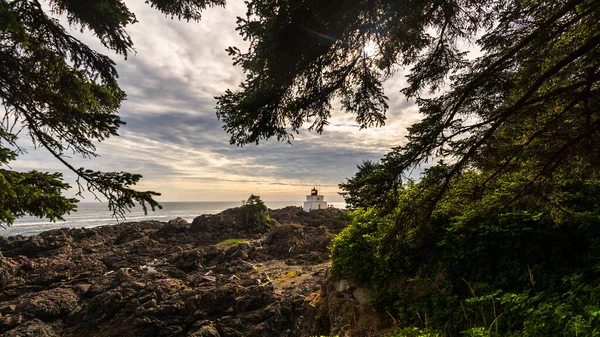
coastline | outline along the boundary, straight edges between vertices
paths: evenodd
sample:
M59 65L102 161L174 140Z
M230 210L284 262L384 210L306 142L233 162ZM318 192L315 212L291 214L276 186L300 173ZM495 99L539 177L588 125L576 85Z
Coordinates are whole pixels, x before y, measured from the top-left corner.
M271 210L269 219L258 218L240 208L229 209L215 215L200 215L190 222L180 218L165 222L152 221L130 222L91 228L58 229L44 232L39 235L0 238L0 333L4 336L21 336L27 331L41 331L43 336L205 336L210 337L241 336L310 336L315 331L314 312L316 308L309 299L318 297L329 266L329 246L332 237L347 225L343 210L333 209L305 212L299 207Z
M139 207L133 209L131 213L127 215L125 219L116 220L107 208L106 203L96 202L83 202L79 204L78 211L66 216L64 221L51 222L35 217L28 216L17 219L13 225L5 229L0 228L0 237L7 237L20 235L29 236L39 234L45 231L63 228L92 228L100 226L137 221L168 221L177 218L181 218L191 223L194 218L201 214L216 214L230 208L240 207L241 202L224 202L216 201L214 202L166 202L162 203L164 209L153 212L149 211L146 216ZM302 201L266 201L265 204L271 209L279 209L291 206L302 206ZM335 207L341 209L345 207L345 202L330 202Z

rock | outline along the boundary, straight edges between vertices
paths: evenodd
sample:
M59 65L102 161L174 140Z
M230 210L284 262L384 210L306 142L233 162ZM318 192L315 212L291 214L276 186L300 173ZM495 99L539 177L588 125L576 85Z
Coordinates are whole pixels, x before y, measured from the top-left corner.
M232 259L234 259L247 260L249 256L247 252L244 250L238 250L231 255Z
M275 301L273 294L267 287L257 287L254 291L250 292L243 296L239 298L237 298L233 306L233 312L236 313L247 312L254 311L262 307L265 307Z
M131 276L129 272L129 268L121 268L113 275L115 275L113 281L111 285L113 288L121 284L131 282L133 281L133 277Z
M38 319L33 319L22 324L13 329L6 332L1 336L6 337L56 337L60 336L54 329L51 325L45 323Z
M4 331L15 327L22 323L23 319L23 315L18 315L14 316L13 315L9 316L0 316L0 331Z
M339 280L335 286L336 291L339 292L344 292L350 289L352 286L351 282L349 280L341 279L343 280Z
M0 288L2 288L8 285L13 282L13 278L14 268L2 254L0 250Z
M371 293L367 288L361 287L359 288L354 289L353 293L352 293L354 297L358 302L360 305L365 306L367 305L369 300L371 297Z
M294 209L273 212L281 219L297 219L296 224L267 221L250 216L243 209L235 208L218 214L197 217L192 224L182 219L175 219L166 223L151 221L124 223L87 229L61 229L30 237L0 237L0 336L192 336L197 337L254 336L280 336L297 337L313 335L309 322L314 315L307 311L320 306L304 299L318 287L327 274L327 249L333 225L324 224L329 216L332 223L337 221L332 213L306 215ZM216 246L220 241L242 238L248 243L225 248ZM298 276L287 282L275 282L292 271ZM355 293L357 299L367 298L367 294ZM347 292L348 298L354 302L353 293Z
M184 219L180 217L176 217L178 218L170 220L167 222L167 226L172 227L184 227L190 224Z
M65 316L77 306L78 297L73 290L65 288L55 288L57 289L44 290L37 293L27 294L20 298L16 308L16 312L33 317L38 317L44 320L52 320L52 319Z
M194 331L189 333L187 337L221 337L217 330L212 324L207 324L209 325L205 325Z
M202 267L204 260L204 254L203 250L198 248L199 249L194 249L189 251L185 251L177 255L173 258L171 260L174 265L179 269L186 272L190 272Z
M343 218L347 211L331 208L307 212L303 211L301 207L290 206L285 208L270 211L270 216L274 219L283 224L288 223L295 223L300 224L306 228L324 226L331 232L336 233L342 230L347 224L349 220Z
M84 317L80 317L82 322L99 323L107 320L113 317L126 305L125 300L119 291L115 290L110 290L94 297L87 303L83 306L80 314Z
M84 297L87 293L91 287L91 284L83 283L82 284L78 284L74 286L72 288L78 296L80 298Z
M115 245L118 245L126 243L144 237L144 233L143 233L138 229L132 229L122 233L118 236L114 242Z
M284 256L293 252L294 248L297 248L304 238L304 234L302 228L296 224L287 224L275 228L270 232L264 240L263 243L268 246L268 252L280 256Z
M99 284L92 284L87 290L84 296L88 298L90 298L95 297L95 296L105 292L107 289L107 287Z
M226 239L237 238L258 238L260 234L266 233L270 230L271 226L270 222L265 219L261 219L241 208L232 208L224 211L216 215L202 215L195 218L190 227L191 233L209 233L211 241L216 242Z

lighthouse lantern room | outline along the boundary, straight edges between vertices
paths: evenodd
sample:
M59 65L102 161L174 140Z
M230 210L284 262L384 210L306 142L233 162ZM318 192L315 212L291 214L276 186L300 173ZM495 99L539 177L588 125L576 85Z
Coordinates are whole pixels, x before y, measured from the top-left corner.
M307 212L312 211L310 210L324 209L328 207L327 203L328 202L324 201L324 196L318 194L318 190L314 187L311 191L311 195L307 195L306 200L304 204L303 210Z

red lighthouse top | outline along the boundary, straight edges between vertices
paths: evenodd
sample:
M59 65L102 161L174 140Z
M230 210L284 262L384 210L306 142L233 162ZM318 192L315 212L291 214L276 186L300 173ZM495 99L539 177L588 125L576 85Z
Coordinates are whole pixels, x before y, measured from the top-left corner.
M314 187L311 191L311 196L315 196L318 195L318 190L315 188Z

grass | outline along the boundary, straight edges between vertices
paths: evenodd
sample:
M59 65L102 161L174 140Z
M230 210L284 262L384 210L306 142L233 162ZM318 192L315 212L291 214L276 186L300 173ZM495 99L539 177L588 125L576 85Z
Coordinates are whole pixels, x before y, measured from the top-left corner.
M243 239L228 239L221 242L216 245L218 247L228 247L241 245L246 244L250 243L249 242Z
M298 277L299 275L295 272L289 272L281 278L274 282L277 284L280 284L286 281L287 280Z

